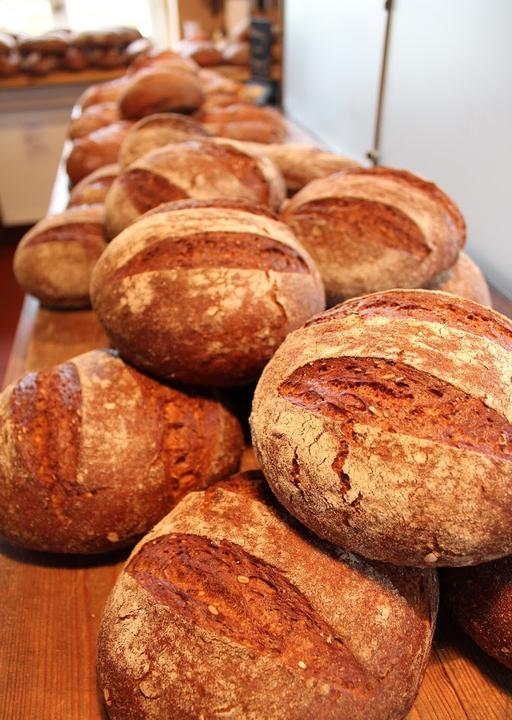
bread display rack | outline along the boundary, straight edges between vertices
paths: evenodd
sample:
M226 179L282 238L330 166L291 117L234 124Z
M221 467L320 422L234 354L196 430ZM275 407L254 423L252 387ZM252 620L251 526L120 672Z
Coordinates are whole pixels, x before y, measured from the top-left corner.
M105 717L96 685L95 667L96 641L103 606L130 551L125 549L101 556L58 556L28 551L0 542L0 569L4 590L0 628L0 718L51 720L100 720ZM505 720L512 717L512 676L508 670L481 652L451 621L442 607L431 655L423 684L407 720ZM106 339L93 311L53 311L41 308L36 299L26 296L4 382L4 387L25 372L59 363L75 355L105 345ZM61 165L55 184L49 212L59 212L67 201L66 175ZM512 317L512 302L493 289L493 304L497 310Z

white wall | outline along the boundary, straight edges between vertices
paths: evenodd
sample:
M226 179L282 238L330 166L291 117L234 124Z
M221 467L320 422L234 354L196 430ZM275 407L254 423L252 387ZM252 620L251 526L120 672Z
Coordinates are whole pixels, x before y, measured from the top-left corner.
M410 169L434 180L458 202L468 224L468 250L479 263L492 283L512 298L512 183L510 172L512 163L512 0L395 0L394 7L381 140L381 163ZM300 0L287 0L286 57L291 86L285 88L285 103L291 114L330 146L358 157L371 146L378 72L370 72L383 45L376 26L376 6L368 0L317 1L314 13L308 13ZM290 66L303 47L307 47L307 56L303 60L305 79L301 86L300 76ZM325 75L314 96L315 108L311 108L311 78L323 70ZM313 23L307 16L315 15L314 22L328 27L328 37L307 28ZM365 40L360 32L363 27L374 28ZM351 68L353 76L346 89L346 68ZM327 14L327 6L337 8L335 13ZM345 69L340 76L337 69L341 64Z
M363 161L372 146L374 120L380 72L380 65L386 16L383 0L317 0L311 3L304 0L286 0L284 32L285 109L289 117L303 125L319 139L326 147L341 153L347 153Z

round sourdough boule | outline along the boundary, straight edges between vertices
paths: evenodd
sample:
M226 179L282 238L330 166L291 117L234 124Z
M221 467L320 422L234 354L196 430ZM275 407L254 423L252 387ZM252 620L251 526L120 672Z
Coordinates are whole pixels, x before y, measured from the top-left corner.
M367 561L323 543L308 534L273 502L260 473L245 473L220 483L205 492L191 493L141 541L126 564L110 596L102 619L98 647L98 682L111 720L158 720L171 717L186 720L231 718L235 720L302 720L316 717L325 720L398 720L406 715L418 691L430 650L438 603L437 577L434 571L397 568Z
M227 143L217 143L212 139L186 141L155 150L140 158L123 170L112 186L105 201L107 234L114 237L149 210L163 203L188 198L209 199L222 197L267 205L272 209L278 209L285 196L284 180L275 165L269 159L255 157Z
M434 282L428 285L427 288L437 290L460 296L479 303L485 306L492 307L492 301L489 288L484 276L476 263L467 255L463 252L461 252L455 265Z
M160 113L143 118L134 124L124 141L119 154L119 164L124 168L133 162L149 152L166 145L184 141L197 137L208 137L208 133L201 124L190 117L174 113Z
M84 178L71 189L69 197L68 206L99 204L104 203L107 194L113 182L119 173L119 166L116 164L110 164L99 168L88 175Z
M492 562L461 569L459 568L443 572L443 598L447 604L452 615L464 630L485 652L512 670L512 557L506 557Z
M274 492L289 511L322 537L363 555L399 565L467 565L481 562L512 553L512 321L468 300L432 290L397 290L370 295L347 302L313 319L286 339L262 374L255 393L251 418L253 441L260 464Z
M179 66L155 65L137 71L131 78L118 101L122 115L126 118L133 120L155 113L168 111L173 112L190 112L198 108L204 100L204 95L201 82L194 71Z
M69 127L68 135L72 139L83 137L100 128L121 120L118 106L116 102L106 102L93 105L85 109L80 116L71 120Z
M75 184L94 171L101 167L117 163L120 148L132 124L127 121L119 121L103 127L89 134L74 141L66 162L66 167L71 183Z
M89 293L90 276L93 268L106 246L106 239L104 223L104 210L102 205L91 205L70 208L57 215L46 217L30 229L22 238L15 252L13 267L15 276L22 289L40 299L41 303L49 307L74 308L86 307L90 306Z
M387 168L354 168L310 182L285 205L283 217L317 262L326 288L328 305L362 294L399 287L416 288L423 286L455 263L466 236L464 219L454 202L434 184L409 172Z
M175 389L143 375L125 363L112 350L96 350L49 369L30 373L8 387L0 396L0 500L2 507L0 534L10 542L36 550L73 553L103 552L131 543L149 529L189 491L199 489L237 469L243 445L243 438L238 422L211 393L201 394L192 389Z
M201 385L239 385L255 379L287 334L325 306L323 288L315 265L286 225L276 220L267 209L240 202L221 199L216 201L182 201L163 205L131 225L111 242L98 264L90 285L94 308L114 345L132 363L158 376Z

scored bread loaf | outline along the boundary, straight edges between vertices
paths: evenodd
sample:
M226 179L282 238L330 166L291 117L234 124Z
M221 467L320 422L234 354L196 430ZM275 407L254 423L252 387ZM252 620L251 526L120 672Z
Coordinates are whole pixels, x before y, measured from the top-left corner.
M158 149L142 157L123 170L110 189L105 202L107 230L110 237L114 237L143 214L162 203L186 198L207 199L220 197L243 200L268 206L273 209L278 209L285 195L284 181L278 170L268 158L256 158L228 144L205 139L188 141Z
M107 102L114 102L118 100L124 89L128 84L130 79L127 75L122 77L109 81L92 85L86 89L78 99L76 104L82 111L92 105Z
M443 582L444 598L452 615L468 635L487 653L512 670L512 557L508 557L472 567L446 570L443 574Z
M119 105L123 117L133 120L155 113L168 111L179 112L190 112L198 108L203 101L204 95L201 83L196 73L186 68L161 64L143 68L135 73L130 79L119 99Z
M119 156L120 167L125 167L149 152L166 145L184 141L194 138L207 137L208 133L199 122L187 116L173 113L164 113L147 116L135 123L122 144Z
M412 705L424 672L430 649L438 602L437 578L434 571L398 568L369 562L320 542L307 534L273 501L260 473L245 473L219 483L205 492L191 493L139 543L121 573L104 610L98 642L98 681L110 720L150 720L159 718L257 720L302 720L306 718L374 720L403 718Z
M454 266L444 273L433 282L428 285L428 289L433 289L454 294L479 303L485 306L492 307L492 301L489 288L484 276L476 263L465 253L461 252Z
M90 106L83 111L80 116L71 120L68 133L69 137L72 139L83 137L100 128L121 120L118 106L116 102L105 102Z
M86 136L79 138L74 141L66 162L66 167L71 183L75 184L94 171L103 166L117 163L120 148L132 124L128 121L119 121L98 129Z
M394 290L354 299L312 319L302 328L289 335L264 370L254 396L251 423L254 446L262 468L274 492L289 511L320 536L368 557L403 565L471 565L512 553L512 537L509 531L512 514L512 321L471 301L432 290Z
M27 292L38 298L42 304L50 307L77 308L90 306L89 286L92 269L106 246L106 239L104 223L104 211L102 205L91 205L70 208L56 215L45 218L32 227L21 239L14 256L14 273L19 284Z
M326 289L329 305L361 294L398 287L420 288L454 264L465 241L465 223L460 211L450 198L435 185L409 172L387 168L353 168L309 183L285 205L283 216L318 264Z
M240 140L253 141L265 143L276 143L281 142L286 138L287 132L286 124L281 114L273 108L257 106L248 102L232 104L224 107L210 107L206 110L200 109L196 115L204 127L211 135L225 137Z
M87 205L104 203L107 194L114 180L119 175L119 166L116 164L110 164L99 168L88 175L79 182L71 189L68 203L68 207L79 205Z
M158 376L201 385L239 385L255 379L287 334L325 306L323 288L315 265L285 224L276 220L266 208L229 200L205 201L186 200L160 206L127 228L112 241L98 264L91 283L93 306L114 345L130 362Z
M76 553L103 552L132 542L150 528L189 491L199 489L237 469L243 444L242 434L238 422L211 393L201 394L192 389L175 389L145 376L126 364L111 350L98 350L84 354L52 368L30 373L8 387L0 396L0 422L2 441L0 448L0 500L2 507L0 534L9 541L36 550Z

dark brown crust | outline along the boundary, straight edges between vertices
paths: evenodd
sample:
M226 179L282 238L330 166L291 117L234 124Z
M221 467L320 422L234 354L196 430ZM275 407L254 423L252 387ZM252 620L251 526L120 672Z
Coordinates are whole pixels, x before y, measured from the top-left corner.
M167 111L182 112L190 112L200 106L204 98L201 85L194 73L184 68L175 67L171 68L164 65L141 69L130 79L119 100L120 108L123 116L130 119L138 119L146 115Z
M443 586L447 603L451 613L467 634L487 653L512 670L512 556L472 567L449 570L443 572Z
M131 123L127 121L120 121L101 128L88 135L73 142L73 146L66 162L66 167L69 178L73 184L84 178L95 170L103 166L116 163L121 145L131 127Z
M277 220L277 216L268 207L261 205L256 205L248 201L225 198L201 200L189 198L171 202L163 203L145 213L144 217L163 212L178 211L190 209L215 208L241 210L254 214L268 217Z
M347 690L365 692L370 684L370 678L351 653L336 637L336 632L313 608L305 596L277 569L243 550L240 546L226 540L216 544L204 537L190 534L171 534L146 543L125 569L155 600L199 627L220 635L257 653L275 656L286 666L295 670L302 658L308 658L308 673L330 684L336 693ZM231 567L235 572L225 571Z
M145 169L139 168L135 168L127 170L119 176L119 184L138 212L142 214L162 203L188 197L186 192L176 185L172 184L163 176Z
M47 243L79 243L90 258L95 259L98 257L98 246L103 247L106 240L105 236L104 227L101 223L73 222L68 222L62 225L53 227L46 230L39 234L32 236L27 242L25 247L40 245Z
M159 237L154 243L151 238L147 239L148 246L136 254L114 273L110 281L116 283L126 277L142 273L165 269L224 268L251 269L289 273L310 273L309 268L298 252L283 243L256 234L212 231L193 234L182 237Z
M378 316L399 319L408 317L427 322L432 322L463 330L472 334L491 339L508 350L512 350L512 324L504 317L476 303L465 299L427 291L415 291L410 294L406 292L389 292L382 294L378 293L347 301L317 316L306 323L306 327L326 323L333 319L342 319L351 315L362 317Z
M472 397L450 384L402 363L376 358L341 357L315 361L294 371L279 388L279 394L290 402L317 414L321 414L340 422L345 439L337 469L339 475L351 441L353 423L362 423L390 433L401 433L453 447L472 450L496 459L512 461L512 425L501 415L484 404L482 400Z
M460 245L462 247L466 238L466 225L463 217L455 203L436 185L407 171L384 167L376 167L372 168L351 168L340 172L345 175L356 175L383 176L411 185L427 194L441 205L450 217L455 227L460 234L461 238Z
M416 223L399 209L381 202L349 197L350 198L323 198L305 203L291 213L295 222L304 223L309 221L316 224L320 218L335 224L336 232L348 238L356 245L376 235L380 244L385 247L408 253L422 259L429 255L431 251L422 232ZM325 230L326 235L331 234L331 225L327 225Z

